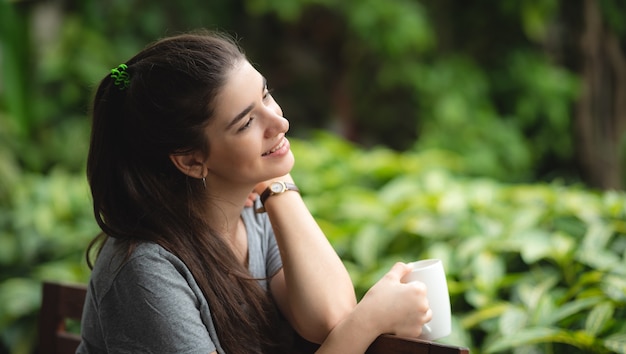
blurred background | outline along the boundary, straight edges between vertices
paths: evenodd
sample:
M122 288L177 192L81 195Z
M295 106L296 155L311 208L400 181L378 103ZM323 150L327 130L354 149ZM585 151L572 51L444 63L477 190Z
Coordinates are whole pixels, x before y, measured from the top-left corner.
M443 259L448 274L454 317L454 334L442 341L470 347L474 353L626 353L626 201L624 191L626 112L626 2L622 0L342 0L179 0L0 0L0 353L33 353L42 279L86 283L90 274L83 256L87 244L98 231L93 218L84 171L89 139L91 97L100 79L155 39L199 28L217 29L236 36L253 64L263 73L290 122L296 165L293 172L312 211L350 271L360 297L395 261L434 257Z

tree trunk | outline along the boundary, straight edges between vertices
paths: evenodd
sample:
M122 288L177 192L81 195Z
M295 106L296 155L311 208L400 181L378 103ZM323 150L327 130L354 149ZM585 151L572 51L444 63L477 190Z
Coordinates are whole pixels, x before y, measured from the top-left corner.
M621 142L626 126L626 60L617 37L603 22L598 3L594 0L585 0L583 4L583 15L585 27L581 37L582 64L581 73L583 89L575 118L579 159L585 179L591 187L606 189L622 189L624 185L622 165L622 149Z

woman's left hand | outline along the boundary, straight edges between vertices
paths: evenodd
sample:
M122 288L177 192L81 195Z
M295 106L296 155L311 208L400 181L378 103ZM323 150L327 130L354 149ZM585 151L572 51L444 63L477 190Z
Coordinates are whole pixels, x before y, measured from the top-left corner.
M258 198L259 194L253 191L249 194L247 199L245 203L245 207L253 207L254 205L255 200Z

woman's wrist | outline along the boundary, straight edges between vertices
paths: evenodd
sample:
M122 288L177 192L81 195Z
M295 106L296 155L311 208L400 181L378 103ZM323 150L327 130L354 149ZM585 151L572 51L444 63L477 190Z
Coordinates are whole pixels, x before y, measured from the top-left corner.
M350 349L356 349L360 348L359 352L364 352L381 333L380 333L376 324L376 319L371 317L371 311L358 303L351 313L333 329L329 335L330 342L337 341L337 337L340 343L339 346L345 346L348 341L350 344ZM321 352L326 354L326 351Z
M366 300L365 302L361 301L355 307L353 312L355 317L361 327L363 332L369 335L372 341L380 335L384 333L384 330L381 325L381 318L375 313L376 307L368 306L370 305Z
M256 210L259 213L265 212L265 206L268 199L275 199L285 193L290 191L299 193L300 191L298 187L294 184L289 182L279 181L273 181L260 195L260 201L262 206Z
M270 179L260 182L255 186L254 191L255 192L259 194L263 193L273 182L280 181L288 183L295 183L293 179L290 174L287 174L282 176Z

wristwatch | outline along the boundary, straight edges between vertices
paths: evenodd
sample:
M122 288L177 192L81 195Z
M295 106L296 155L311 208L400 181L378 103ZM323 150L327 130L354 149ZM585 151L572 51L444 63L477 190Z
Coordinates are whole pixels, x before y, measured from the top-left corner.
M266 200L271 196L284 193L286 191L294 191L299 192L298 187L294 184L286 182L280 181L273 182L264 190L260 196L260 199L262 206L255 211L258 213L262 213L266 211L264 205Z

